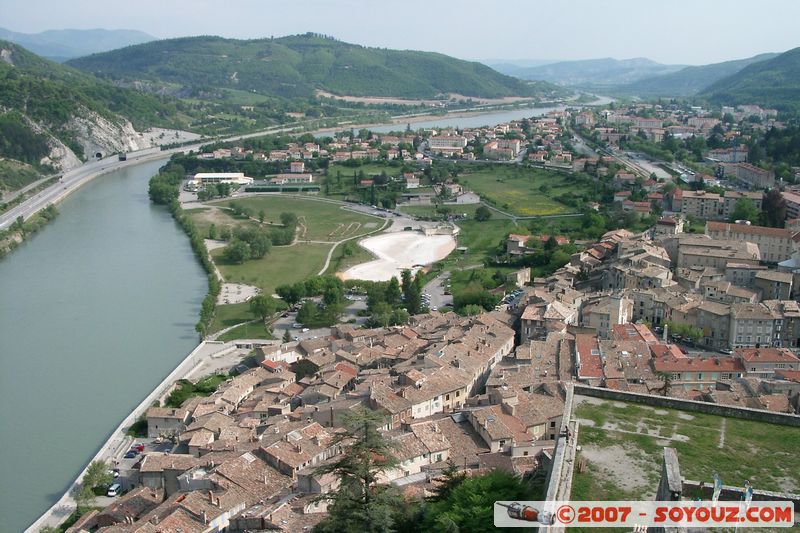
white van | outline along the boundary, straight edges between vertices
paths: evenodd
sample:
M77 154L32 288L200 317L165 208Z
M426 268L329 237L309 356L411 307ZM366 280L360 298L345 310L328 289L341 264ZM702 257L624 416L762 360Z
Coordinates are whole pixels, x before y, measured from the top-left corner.
M107 492L107 496L110 497L115 497L121 494L122 490L121 484L117 483L113 483L109 488Z

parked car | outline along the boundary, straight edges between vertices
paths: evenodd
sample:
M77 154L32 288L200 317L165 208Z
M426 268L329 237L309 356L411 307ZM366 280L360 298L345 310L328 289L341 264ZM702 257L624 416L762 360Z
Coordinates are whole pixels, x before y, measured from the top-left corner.
M132 445L131 449L139 452L143 452L145 449L145 448L144 444L140 443L136 443Z
M292 324L292 327L297 329L302 328L302 324L296 322Z
M138 454L138 452L131 450L124 455L124 458L128 459L135 458Z
M113 483L109 488L107 492L107 496L110 497L115 497L121 494L122 492L122 488L121 484L117 483Z

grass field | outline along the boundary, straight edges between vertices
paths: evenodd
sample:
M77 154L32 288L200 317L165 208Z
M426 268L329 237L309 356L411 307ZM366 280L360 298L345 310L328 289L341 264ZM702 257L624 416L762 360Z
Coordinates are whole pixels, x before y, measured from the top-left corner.
M297 282L317 274L322 267L331 245L323 244L304 244L300 245L273 247L264 258L256 260L249 260L241 264L228 264L220 257L224 251L220 249L212 251L212 256L219 269L226 281L243 283L258 286L266 294L273 294L276 287L283 284Z
M517 226L509 219L494 218L495 212L493 218L487 221L479 222L472 219L459 221L458 225L461 229L457 241L459 247L464 246L468 248L468 254L473 262L481 263L483 259L492 254L500 242L504 240L510 232L517 232L524 233L528 230L523 226Z
M234 201L251 209L255 215L263 209L266 214L265 222L280 223L280 213L289 212L296 214L299 221L306 229L301 228L298 238L304 240L335 242L350 237L367 233L376 229L382 224L382 219L343 209L337 204L317 200L273 195L244 198ZM230 201L226 199L221 205L229 205Z
M574 209L553 199L563 194L584 192L583 186L576 185L568 175L546 170L521 167L514 165L494 165L480 167L474 166L459 176L459 182L497 207L519 216L552 215L576 211ZM545 186L544 193L540 188Z
M259 321L255 323L245 323L235 328L220 336L217 340L226 342L238 339L273 339L273 337L262 322Z
M792 427L711 415L582 397L575 409L575 417L581 420L577 443L583 447L575 464L585 460L589 469L584 473L574 472L571 500L601 500L652 499L659 479L664 446L677 449L682 477L712 484L712 473L717 470L724 484L740 486L748 479L756 489L795 492L800 491L800 457L797 453L797 445L800 441L800 429Z

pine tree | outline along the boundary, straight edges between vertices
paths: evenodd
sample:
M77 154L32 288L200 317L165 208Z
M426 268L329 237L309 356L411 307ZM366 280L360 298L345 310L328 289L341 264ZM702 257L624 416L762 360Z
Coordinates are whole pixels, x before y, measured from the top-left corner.
M393 485L378 485L378 476L397 465L395 446L377 429L385 423L382 415L374 411L365 409L341 415L345 430L335 435L332 445L344 448L334 460L315 469L315 475L333 474L340 480L338 489L320 497L332 503L328 506L328 517L314 528L317 533L339 532L378 533L392 530L394 509L403 504L402 497Z

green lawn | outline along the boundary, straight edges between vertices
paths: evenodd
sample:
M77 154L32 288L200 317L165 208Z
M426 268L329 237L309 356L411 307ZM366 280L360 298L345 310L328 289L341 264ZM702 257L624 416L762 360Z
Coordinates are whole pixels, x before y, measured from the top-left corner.
M238 339L274 339L271 333L266 329L264 324L260 321L255 323L245 323L235 328L220 336L217 340L226 342Z
M325 274L334 274L345 270L353 266L363 263L371 261L376 257L371 253L357 244L358 239L352 241L352 255L344 256L344 244L340 244L336 249L331 259L331 262Z
M213 250L212 256L225 280L229 282L238 282L258 286L266 294L273 294L276 287L283 284L292 283L303 280L318 273L322 267L331 245L323 244L308 244L304 243L292 246L273 247L264 258L256 260L249 260L240 265L234 264L227 264L221 257L223 249Z
M584 448L583 457L576 460L576 465L599 450L623 450L628 459L617 458L623 478L639 475L648 481L647 488L622 487L614 473L608 471L609 465L599 465L588 459L588 471L580 474L576 468L573 479L572 496L574 500L639 499L648 492L653 492L660 475L663 447L668 446L677 449L682 477L711 483L713 471L717 470L724 484L741 486L747 478L757 489L796 492L800 489L800 457L797 453L797 446L800 441L800 429L787 426L617 402L590 399L593 403L582 402L575 408L575 418L591 421L580 425L579 444Z
M208 231L212 223L215 225L218 235L221 229L226 226L232 231L236 228L243 226L258 227L259 225L258 221L235 217L231 211L226 209L219 209L207 207L184 210L184 213L190 216L196 228L204 237L208 237Z
M274 195L238 199L233 201L251 209L256 216L263 208L266 214L266 222L280 223L280 213L289 212L296 214L301 224L307 228L304 233L302 227L299 236L300 240L311 240L333 242L346 238L368 233L375 230L383 223L382 219L344 209L340 205L312 199L297 198ZM230 200L226 200L221 204L229 206Z
M255 318L253 314L250 312L248 303L241 303L237 304L225 304L217 306L214 318L211 323L209 330L211 332L215 332Z
M492 255L500 242L505 240L508 234L514 232L527 233L527 229L523 226L515 226L511 220L495 218L496 213L493 213L493 218L487 221L480 222L473 219L459 221L458 225L461 229L457 241L459 247L464 246L468 248L468 254L474 262L481 263L487 256Z
M522 167L514 165L487 165L483 166L472 166L459 177L459 182L499 208L520 216L550 215L572 212L577 210L555 200L557 196L574 193L582 194L586 191L584 186L574 183L571 176L552 171ZM539 188L545 187L544 191Z

